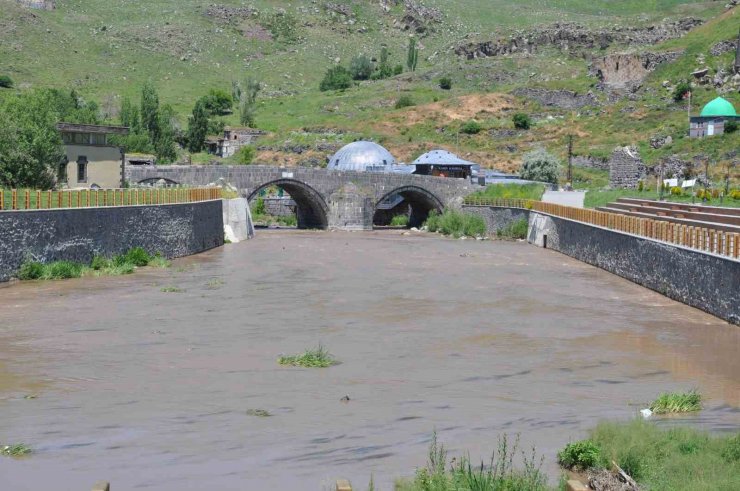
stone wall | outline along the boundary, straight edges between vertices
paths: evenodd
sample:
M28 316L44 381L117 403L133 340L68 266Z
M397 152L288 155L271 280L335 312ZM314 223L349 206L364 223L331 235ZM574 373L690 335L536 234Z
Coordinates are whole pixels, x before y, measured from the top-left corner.
M528 241L533 244L560 252L579 260L603 269L683 303L702 310L735 324L740 324L740 262L719 256L663 243L657 241L536 212L531 212Z
M640 156L639 151L636 147L617 147L613 152L609 161L609 185L613 188L636 188L640 179L644 178L646 172L646 168Z
M159 253L168 258L185 256L221 246L224 240L224 232L221 200L194 203L162 205L17 211L0 212L0 281L6 281L15 275L23 262L27 258L43 262L66 260L89 263L95 255L111 256L122 253L134 247L142 247L151 253Z
M273 216L285 216L294 215L296 207L295 201L290 198L263 198L266 214Z
M524 219L528 220L530 211L525 209L511 208L503 208L483 206L478 206L464 205L462 208L463 212L468 213L475 214L483 217L487 226L487 231L490 235L494 235L500 230L504 228L508 225L518 220Z

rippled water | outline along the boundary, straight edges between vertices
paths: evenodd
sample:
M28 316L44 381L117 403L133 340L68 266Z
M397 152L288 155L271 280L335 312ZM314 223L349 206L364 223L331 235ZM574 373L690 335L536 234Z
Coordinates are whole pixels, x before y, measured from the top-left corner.
M396 231L349 233L270 231L253 240L178 261L168 270L146 270L131 276L6 285L0 289L0 442L30 444L37 452L27 459L0 458L0 490L81 490L102 479L111 481L113 489L199 490L326 489L335 478L349 478L362 490L372 473L382 489L390 489L393 478L410 475L424 463L429 439L434 428L453 453L468 450L473 458L489 456L499 434L521 434L522 445L536 444L551 475L555 477L554 452L604 418L629 418L661 391L697 387L707 396L707 410L683 420L716 431L737 430L740 424L740 329L597 269L553 252L518 243L457 241L428 236L402 236ZM327 369L281 368L275 361L280 353L297 353L322 342L343 364ZM247 409L267 409L273 417L248 416ZM183 293L161 292L166 285L181 288Z

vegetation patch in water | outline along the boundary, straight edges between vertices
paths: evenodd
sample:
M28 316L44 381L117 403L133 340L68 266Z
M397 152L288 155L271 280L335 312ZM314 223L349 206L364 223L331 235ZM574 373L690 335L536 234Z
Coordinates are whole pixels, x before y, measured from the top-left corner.
M180 293L184 292L184 290L178 287L174 286L168 286L160 288L160 291L166 293Z
M655 414L677 413L692 412L701 410L701 396L696 390L683 393L679 392L663 393L651 404L650 408Z
M24 444L20 443L21 444L6 445L0 446L0 455L14 457L18 457L30 454L32 451L30 447Z
M319 345L316 349L307 350L301 354L289 356L280 356L278 359L278 364L291 366L313 368L325 368L335 365L339 363L323 346Z
M268 411L263 409L262 409L248 409L246 412L247 415L259 417L269 417L273 415Z

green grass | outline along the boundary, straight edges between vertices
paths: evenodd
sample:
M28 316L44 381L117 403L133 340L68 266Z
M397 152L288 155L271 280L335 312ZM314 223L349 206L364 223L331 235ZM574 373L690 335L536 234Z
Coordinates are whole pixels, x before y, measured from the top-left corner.
M528 229L528 220L524 218L511 222L504 227L497 230L496 233L497 237L501 238L510 239L524 239L527 237Z
M593 468L604 467L605 463L601 450L597 444L590 440L583 440L581 441L573 442L566 445L564 449L559 452L557 456L559 464L566 469L585 470Z
M649 407L654 413L658 414L675 413L692 412L701 410L701 396L697 391L693 390L685 393L678 392L666 393L661 394Z
M480 216L475 214L462 212L456 210L446 209L441 215L434 211L430 212L428 217L424 224L430 232L437 232L459 238L464 236L471 237L481 237L485 236L487 232L487 228L485 220Z
M740 433L736 432L714 435L685 427L662 428L656 424L641 419L623 423L605 422L598 425L590 434L590 438L600 449L606 462L614 461L643 487L652 491L730 491L740 489Z
M499 439L497 452L493 452L489 461L475 465L468 454L455 459L448 459L448 454L443 444L439 443L435 432L430 443L426 467L418 469L414 478L398 480L395 486L396 491L520 491L544 491L552 488L548 487L546 477L541 471L542 460L537 458L534 448L529 454L522 452L521 457L523 462L521 468L516 468L513 464L514 459L519 457L518 438L512 443L505 435Z
M135 247L123 254L109 258L99 255L94 256L90 264L83 264L71 261L56 261L48 263L37 262L29 259L23 262L17 274L19 280L55 280L77 278L84 276L113 276L133 273L137 267L151 266L164 268L170 266L170 262L162 258L160 254L150 255L142 247Z
M528 184L524 185L516 184L496 184L487 186L484 190L473 193L468 196L470 198L493 199L521 199L540 200L544 192L544 186L540 184Z
M396 215L392 217L390 224L391 226L400 227L404 227L408 226L409 222L409 216L405 214L400 214L402 215Z
M28 446L24 444L20 443L21 444L6 445L0 446L0 455L12 457L18 457L27 455L32 453L32 449Z
M307 350L303 353L289 356L280 356L278 359L278 364L298 367L315 368L326 368L340 363L320 344L317 348Z

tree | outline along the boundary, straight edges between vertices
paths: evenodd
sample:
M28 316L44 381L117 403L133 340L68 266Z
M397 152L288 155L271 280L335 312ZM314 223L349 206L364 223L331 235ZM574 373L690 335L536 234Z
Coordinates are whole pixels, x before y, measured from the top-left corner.
M159 125L160 120L159 115L159 99L156 89L151 81L147 81L142 88L141 99L141 109L140 113L142 127L149 136L151 142L156 143L159 137L160 130Z
M340 65L336 65L328 69L319 87L321 91L334 90L344 90L352 86L353 83L351 75L347 69Z
M236 154L236 163L243 165L247 165L251 164L254 159L256 153L254 147L250 145L242 146Z
M121 125L128 127L131 133L137 134L141 132L141 126L138 107L131 103L130 99L126 97L121 101L121 105L119 113L119 118Z
M208 94L209 95L204 96L204 103L206 108L211 115L224 115L230 113L233 105L233 101L232 96L222 89L211 89Z
M386 46L382 46L380 56L380 61L378 69L380 79L388 78L393 75L393 70L390 64L389 59L390 52Z
M252 78L248 78L245 83L245 87L243 91L239 86L238 91L240 97L240 123L245 126L252 127L256 126L255 116L256 110L256 102L258 94L262 88L260 82Z
M414 37L410 37L409 40L407 58L407 68L411 71L415 71L417 66L418 58L418 49L416 46L416 40Z
M203 149L208 130L208 113L204 99L199 99L196 103L193 110L192 115L189 119L188 124L188 129L186 135L187 148L192 153L201 152Z
M154 147L158 162L163 163L170 163L176 160L177 154L175 143L179 130L175 125L176 121L174 109L168 103L162 106L158 116L158 127L160 132L158 138L154 143Z
M530 129L531 123L531 119L527 114L523 113L515 113L512 118L513 123L515 128L527 130Z
M12 88L14 84L13 80L8 76L6 75L0 75L0 88Z
M351 60L350 67L350 72L354 80L365 80L369 79L372 74L374 68L372 62L369 57L363 54L355 57Z
M560 165L559 160L553 155L549 153L543 148L538 148L524 155L523 163L520 169L520 176L522 179L552 183L557 184Z
M55 124L62 119L58 110L57 91L47 90L35 90L18 95L14 95L0 100L0 187L48 189L54 186L57 166L62 162L65 156L61 138Z

